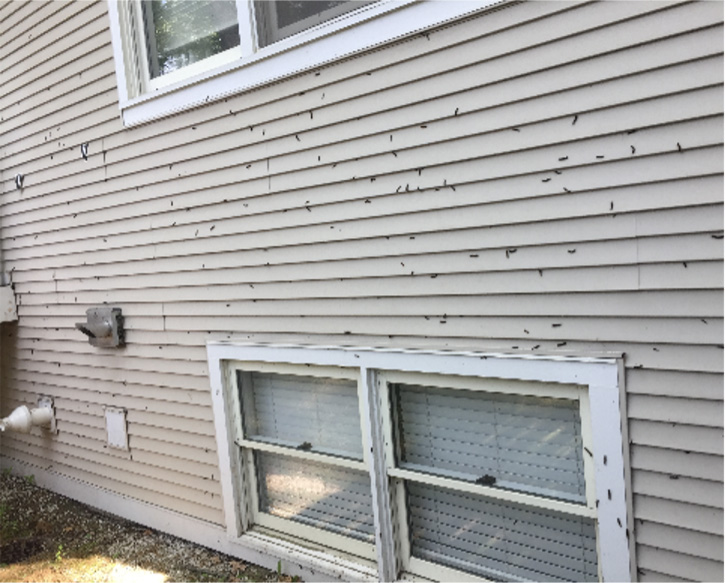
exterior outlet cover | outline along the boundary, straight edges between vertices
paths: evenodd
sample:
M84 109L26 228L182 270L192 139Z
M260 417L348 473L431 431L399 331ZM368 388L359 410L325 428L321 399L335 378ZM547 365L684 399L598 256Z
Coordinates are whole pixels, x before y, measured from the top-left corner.
M8 285L9 286L0 286L0 322L6 322L15 321L18 319L17 314L15 295L12 287Z
M90 344L97 347L110 348L123 346L125 343L125 337L122 312L121 308L115 308L103 306L88 309L86 312L86 323L76 323L76 328L88 336Z
M107 442L109 447L129 451L126 415L126 410L121 408L105 407L105 416L107 435Z

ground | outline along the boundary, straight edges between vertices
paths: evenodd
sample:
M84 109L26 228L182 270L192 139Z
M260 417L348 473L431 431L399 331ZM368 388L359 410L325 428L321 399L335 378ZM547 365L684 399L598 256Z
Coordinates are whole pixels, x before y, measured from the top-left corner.
M94 509L36 486L32 476L16 476L5 470L0 476L0 582L15 581L127 583L160 583L176 581L292 581L289 577L150 529Z

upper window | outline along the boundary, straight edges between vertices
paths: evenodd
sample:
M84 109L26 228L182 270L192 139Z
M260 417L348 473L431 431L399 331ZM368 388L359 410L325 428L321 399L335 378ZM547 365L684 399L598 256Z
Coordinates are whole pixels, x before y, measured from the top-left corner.
M415 0L263 0L108 0L121 111L125 125L135 125L253 88L336 60L454 19L472 14L494 4L497 0L442 1L422 2Z
M249 50L258 50L315 26L323 24L372 2L363 0L331 1L256 1L240 7L236 0L141 0L140 5L129 4L129 16L135 20L137 52L136 75L140 78L142 90L155 90L239 59L245 56L242 47L242 38Z

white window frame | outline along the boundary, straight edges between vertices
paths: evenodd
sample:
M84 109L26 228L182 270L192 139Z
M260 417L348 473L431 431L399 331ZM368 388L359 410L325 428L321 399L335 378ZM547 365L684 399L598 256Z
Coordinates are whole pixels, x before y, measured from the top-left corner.
M585 456L586 505L546 500L545 505L565 505L566 509L596 518L600 579L604 581L636 581L633 529L622 361L617 357L580 357L384 350L367 348L335 348L248 344L229 341L208 343L207 349L224 510L229 540L242 545L255 543L255 530L245 509L249 494L239 479L245 465L236 454L234 411L239 410L230 398L235 367L266 362L278 371L289 365L300 365L309 370L316 367L331 367L356 370L364 447L364 463L371 476L376 541L375 552L377 575L381 580L393 580L402 570L404 578L428 573L436 577L467 580L470 576L460 571L437 565L411 558L402 524L396 510L399 488L390 485L410 477L407 470L396 468L391 460L389 425L383 419L386 414L385 379L425 380L423 384L437 383L448 388L471 388L485 390L485 380L535 381L542 390L536 395L578 397L582 417L582 440L592 456ZM311 558L308 551L311 541L287 539L283 550L313 568L334 567L340 559L339 553L321 553ZM485 485L459 483L455 487L487 496L526 499L527 503L541 504L541 499L522 493L507 493ZM370 574L371 562L353 555L344 558L351 564L360 563L361 572ZM427 476L422 480L437 485L450 486L447 478ZM266 531L267 541L275 537L274 532ZM517 383L511 383L511 390L518 393Z
M251 0L237 0L241 42L239 46L151 81L143 63L144 49L137 34L138 0L108 0L111 35L119 96L119 107L124 125L130 127L145 123L256 88L305 71L310 71L338 60L482 11L503 0L382 0L337 17L263 48L256 48L256 35Z

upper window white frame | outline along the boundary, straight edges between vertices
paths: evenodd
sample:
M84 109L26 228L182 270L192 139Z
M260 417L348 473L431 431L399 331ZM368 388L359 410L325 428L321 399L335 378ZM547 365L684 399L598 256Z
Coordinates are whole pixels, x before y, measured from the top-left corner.
M124 125L130 127L158 119L267 84L335 61L479 12L503 0L381 0L340 16L263 48L257 48L250 0L237 0L241 46L171 73L166 80L150 82L140 65L143 49L135 32L139 0L108 0L110 25L121 114Z
M594 474L594 489L587 488L587 503L581 511L596 514L600 574L603 581L635 581L634 542L630 487L622 360L618 358L463 353L385 350L380 349L311 347L246 344L228 341L208 343L207 350L225 518L230 541L244 546L256 543L255 530L247 531L240 512L241 493L235 477L240 470L234 444L234 423L230 416L235 409L228 396L235 362L271 363L323 367L339 367L358 370L361 417L364 439L374 447L385 440L375 420L380 418L380 403L375 399L377 378L403 373L444 376L453 377L531 381L581 387L587 393L583 402L589 420L585 442L592 445L590 472ZM395 543L394 526L385 516L390 516L388 482L383 448L363 457L372 478L378 574L382 581L395 579L399 557L393 549ZM302 546L293 555L316 570L336 565L333 557L302 558L305 550ZM289 540L284 552L290 552Z

